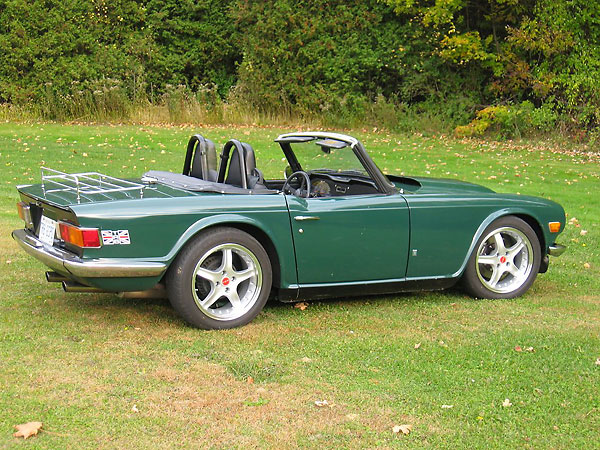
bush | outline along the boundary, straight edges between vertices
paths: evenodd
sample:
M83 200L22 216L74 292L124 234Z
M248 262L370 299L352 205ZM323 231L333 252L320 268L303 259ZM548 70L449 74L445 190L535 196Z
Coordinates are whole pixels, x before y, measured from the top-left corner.
M464 137L481 136L487 133L499 138L509 138L520 137L524 134L528 133L543 132L549 132L555 129L559 116L551 103L544 104L538 108L534 107L533 103L526 101L515 105L500 105L487 107L477 112L476 118L467 125L463 126L459 126L455 128L455 134L459 137Z

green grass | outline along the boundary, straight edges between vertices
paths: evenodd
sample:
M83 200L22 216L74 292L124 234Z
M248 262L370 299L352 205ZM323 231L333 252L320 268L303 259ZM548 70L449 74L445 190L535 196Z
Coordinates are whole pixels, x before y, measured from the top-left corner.
M474 300L457 291L312 302L305 311L272 302L249 326L229 331L205 332L187 327L164 300L125 300L108 294L68 294L43 280L44 267L18 249L9 232L22 226L16 213L16 184L39 181L39 165L70 171L97 170L116 176L136 176L150 169L181 170L187 137L197 131L222 144L232 136L253 144L259 164L267 176L280 176L284 164L273 139L282 129L109 126L16 125L0 124L0 388L0 448L220 448L245 447L310 448L421 447L446 448L596 448L600 435L600 352L600 199L600 157L581 148L560 149L550 143L461 141L450 139L357 132L379 165L389 172L455 178L480 183L499 191L539 195L561 202L572 220L559 240L569 247L524 297L510 301ZM13 425L42 420L46 432L24 441L12 437ZM410 436L393 435L392 426L413 424ZM332 407L316 408L315 400L328 400ZM535 351L515 352L516 345ZM501 406L507 397L513 406Z

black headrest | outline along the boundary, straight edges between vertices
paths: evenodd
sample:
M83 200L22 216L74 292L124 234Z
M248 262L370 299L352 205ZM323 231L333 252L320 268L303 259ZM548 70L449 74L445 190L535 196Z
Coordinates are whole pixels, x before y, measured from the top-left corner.
M229 161L229 168L227 173L227 177L225 183L235 186L244 187L248 187L244 185L244 181L248 179L245 177L245 173L242 173L242 168L240 162L240 150L236 147L234 147L233 151L230 155Z
M225 144L222 155L221 166L217 182L224 182L228 184L249 189L254 189L260 178L257 174L255 154L253 148L247 143L243 143L234 139L232 139ZM227 161L229 164L226 177L225 172Z
M189 139L187 150L186 157L182 174L209 181L217 181L217 162L215 145L211 140L199 135L194 135Z

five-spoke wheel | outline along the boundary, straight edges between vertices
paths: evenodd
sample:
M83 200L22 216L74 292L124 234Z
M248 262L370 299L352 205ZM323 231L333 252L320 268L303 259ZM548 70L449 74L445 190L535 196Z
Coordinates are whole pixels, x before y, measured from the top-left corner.
M247 312L254 304L259 295L262 284L262 272L260 264L254 254L246 248L238 244L227 243L216 246L207 251L200 259L194 271L192 286L192 294L199 309L209 317L219 320L228 320L238 318Z
M469 260L463 279L463 283L468 291L476 297L489 298L512 298L522 295L532 284L539 270L541 259L541 251L539 241L536 234L526 222L514 216L507 216L494 221L484 232Z
M215 228L204 232L184 248L174 262L167 275L167 289L171 303L184 319L195 326L207 329L217 329L237 327L246 324L258 314L266 302L271 288L271 267L269 258L265 250L255 238L237 229L231 228Z

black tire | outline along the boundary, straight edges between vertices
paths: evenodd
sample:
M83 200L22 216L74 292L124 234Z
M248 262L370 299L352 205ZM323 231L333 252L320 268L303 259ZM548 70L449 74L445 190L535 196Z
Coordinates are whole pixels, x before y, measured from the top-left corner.
M256 239L243 231L233 228L219 227L203 231L182 249L170 267L166 277L166 286L170 303L183 319L193 326L204 329L226 329L242 326L248 323L258 315L266 303L271 289L272 279L271 263L267 253Z
M542 259L541 246L538 238L531 226L521 219L514 216L506 216L496 220L485 229L470 256L461 281L464 289L471 295L477 298L500 299L516 298L522 295L530 288L538 273ZM521 244L523 250L518 250Z

